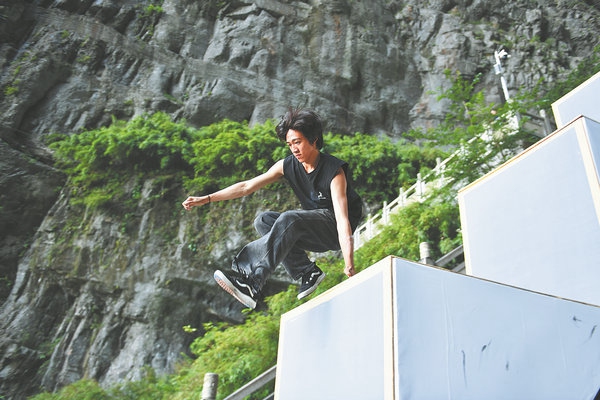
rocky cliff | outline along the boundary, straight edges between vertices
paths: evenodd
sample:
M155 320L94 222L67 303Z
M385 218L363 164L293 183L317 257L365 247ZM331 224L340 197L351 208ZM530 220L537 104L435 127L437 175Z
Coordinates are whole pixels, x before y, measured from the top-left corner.
M253 123L280 116L287 105L314 107L326 118L328 130L343 133L359 132L397 137L411 127L429 127L443 118L446 104L438 100L436 92L448 85L443 70L460 71L465 77L481 73L489 102L503 102L499 81L493 70L493 51L504 47L512 57L503 61L509 90L531 89L542 77L547 83L563 77L599 43L600 7L595 1L406 0L207 1L187 0L137 1L129 0L18 0L0 2L0 296L0 394L17 400L42 389L53 390L86 376L107 384L139 377L144 366L151 366L159 373L168 373L193 339L180 328L212 320L240 320L240 307L212 284L211 275L216 266L226 268L232 255L251 234L248 226L261 200L245 200L215 207L230 207L229 220L215 220L207 210L192 215L179 212L183 191L148 178L140 188L139 213L125 216L70 206L67 179L52 166L52 155L44 145L44 136L57 132L73 134L141 114L163 111L199 127L226 118ZM226 242L210 242L210 232L225 229Z

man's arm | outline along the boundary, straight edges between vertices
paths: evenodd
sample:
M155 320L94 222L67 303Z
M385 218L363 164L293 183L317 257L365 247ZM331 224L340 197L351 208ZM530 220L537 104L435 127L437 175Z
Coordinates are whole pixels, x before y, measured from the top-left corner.
M331 190L334 211L336 219L339 241L345 263L344 273L349 277L353 276L356 273L354 263L354 247L352 234L352 230L348 215L348 202L346 193L347 185L346 175L341 167L337 174L333 179L330 186Z
M263 187L280 179L283 175L283 160L280 160L273 165L267 172L248 180L236 183L228 187L208 195L196 197L192 196L188 197L182 204L185 209L188 210L195 206L200 206L211 202L229 200L243 197L255 192Z

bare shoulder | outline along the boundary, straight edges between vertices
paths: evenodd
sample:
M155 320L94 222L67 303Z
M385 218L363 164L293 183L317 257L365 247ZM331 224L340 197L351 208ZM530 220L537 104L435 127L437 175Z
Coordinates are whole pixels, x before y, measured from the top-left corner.
M283 160L278 161L265 172L256 178L255 179L259 185L261 187L274 182L282 178L284 174L283 169Z
M283 164L284 162L283 160L279 160L272 166L269 169L269 170L265 173L274 178L278 178L283 177L284 173L284 168Z

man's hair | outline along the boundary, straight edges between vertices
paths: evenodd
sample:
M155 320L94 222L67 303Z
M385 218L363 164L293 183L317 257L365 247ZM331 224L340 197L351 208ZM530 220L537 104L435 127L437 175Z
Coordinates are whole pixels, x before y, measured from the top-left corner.
M276 131L278 138L285 143L287 134L290 129L295 130L300 132L308 139L310 143L316 143L317 148L320 150L323 146L323 130L320 116L315 112L311 110L295 108L289 107L285 115L281 117L281 119L276 128Z

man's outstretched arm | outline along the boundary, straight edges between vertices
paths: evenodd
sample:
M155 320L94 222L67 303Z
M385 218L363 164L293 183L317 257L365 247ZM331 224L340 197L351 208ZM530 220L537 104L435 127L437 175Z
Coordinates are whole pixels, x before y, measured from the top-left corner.
M276 181L283 177L283 160L280 160L273 165L268 171L251 179L239 182L211 194L202 196L190 196L181 204L186 210L190 210L192 207L204 205L210 202L229 200L246 196L262 188L267 185Z

